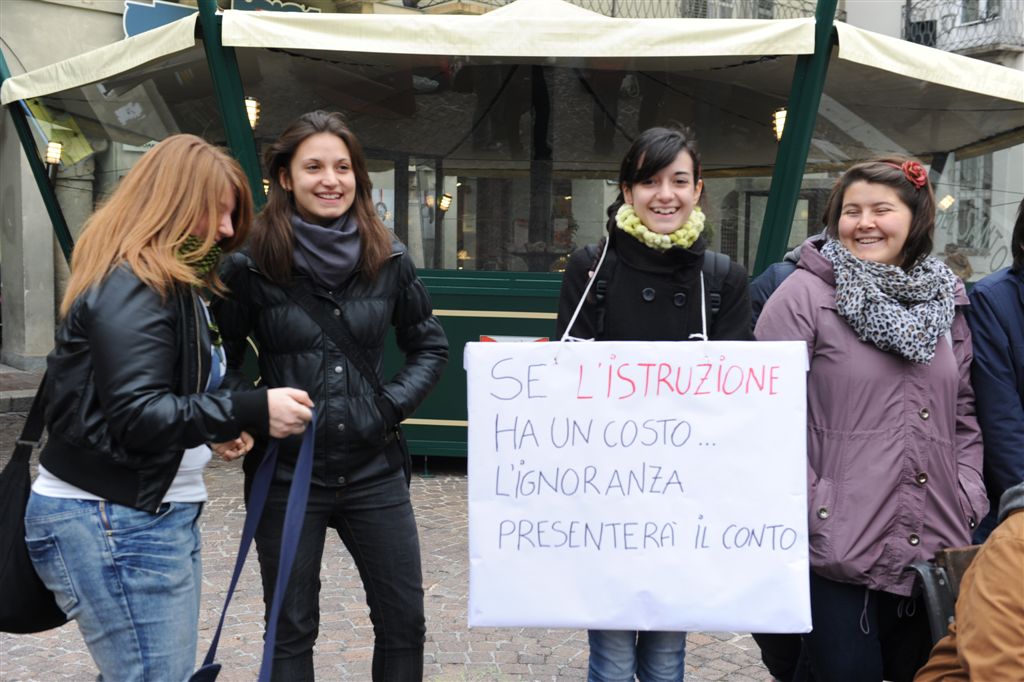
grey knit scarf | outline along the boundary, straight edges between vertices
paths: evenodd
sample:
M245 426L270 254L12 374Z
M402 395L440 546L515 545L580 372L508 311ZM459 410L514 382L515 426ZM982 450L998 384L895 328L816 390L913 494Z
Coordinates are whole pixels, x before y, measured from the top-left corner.
M329 225L324 226L307 222L296 213L292 213L291 220L294 242L294 268L299 272L309 277L322 287L332 291L339 288L355 270L361 251L358 225L352 210Z
M861 340L872 344L881 350L895 353L916 363L927 364L932 360L938 340L950 329L954 315L954 290L958 279L946 265L933 256L926 256L908 271L896 266L856 258L839 240L829 239L820 251L832 263L836 282L836 302L838 312L851 326Z

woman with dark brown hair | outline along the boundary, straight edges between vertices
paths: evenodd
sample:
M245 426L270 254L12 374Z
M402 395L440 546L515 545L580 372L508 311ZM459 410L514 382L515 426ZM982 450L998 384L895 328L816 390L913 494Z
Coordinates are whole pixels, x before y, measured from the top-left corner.
M314 679L312 651L319 629L319 576L327 528L334 528L351 554L362 578L375 636L373 680L405 681L422 679L425 624L418 536L408 489L408 465L397 442L397 425L412 413L438 381L448 358L448 342L405 247L386 229L374 209L372 189L362 148L340 114L317 111L300 116L270 147L265 156L270 186L267 205L257 218L249 247L227 261L222 275L232 294L215 309L228 353L228 385L242 385L241 365L249 333L258 343L261 381L268 386L290 385L306 389L319 408L312 482L305 520L278 626L272 678L289 682ZM256 537L268 613L275 583L288 490L299 444L297 438L281 443L279 466ZM386 381L381 372L385 340L391 330L406 362ZM248 483L259 457L249 456L245 463Z
M805 241L797 268L768 300L754 330L758 340L801 340L807 343L809 365L807 388L808 521L812 631L801 638L800 658L791 674L772 673L788 680L825 680L837 682L908 682L927 658L931 642L923 600L914 594L913 563L930 559L940 548L966 545L989 507L981 477L982 446L970 378L972 343L964 312L968 302L963 283L932 252L936 205L926 169L915 160L889 156L854 165L837 180L826 206L826 239Z

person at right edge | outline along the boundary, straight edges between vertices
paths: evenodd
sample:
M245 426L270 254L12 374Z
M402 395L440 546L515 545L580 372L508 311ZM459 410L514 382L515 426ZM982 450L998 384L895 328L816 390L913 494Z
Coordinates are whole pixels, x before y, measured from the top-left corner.
M949 627L948 634L937 642L926 665L918 672L914 682L1018 682L1024 679L1024 481L1004 491L999 507L998 524L979 550L963 577L955 608L955 620Z
M651 127L637 137L621 162L618 197L608 208L607 238L600 246L609 249L599 269L596 256L602 248L584 247L571 255L561 286L557 322L559 339L567 331L576 338L633 341L683 341L703 335L705 317L707 337L712 340L751 340L751 314L746 273L742 266L708 250L702 232L705 218L699 206L702 195L701 162L694 137L688 129ZM588 634L590 649L588 680L592 682L632 681L636 676L643 682L683 680L686 633L662 631L590 630ZM706 261L725 260L720 284L705 275ZM588 281L594 276L603 285L601 293L595 285L580 306ZM711 302L712 295L720 298L717 304Z
M913 596L913 562L931 559L938 549L966 545L989 506L981 476L982 445L970 379L972 352L970 332L962 310L968 303L962 282L931 252L935 221L934 195L925 170L917 161L892 157L856 164L837 180L826 206L826 240L805 242L797 269L768 300L754 330L758 340L802 340L808 344L807 400L811 632L801 637L800 661L790 679L847 682L908 682L928 658L931 640L923 599Z
M991 505L995 508L1005 490L1024 480L1024 199L1019 206L1011 240L1012 264L988 275L975 284L970 293L971 306L967 309L967 320L970 325L975 356L972 366L972 383L977 395L977 413L984 440L984 477ZM983 543L994 526L994 514L990 513L980 524L974 535L974 543Z

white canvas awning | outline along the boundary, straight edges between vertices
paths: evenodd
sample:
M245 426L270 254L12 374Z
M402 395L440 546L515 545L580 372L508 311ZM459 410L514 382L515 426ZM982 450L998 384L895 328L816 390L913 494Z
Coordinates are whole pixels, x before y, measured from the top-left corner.
M224 13L223 42L227 46L413 55L447 55L528 59L553 58L611 59L809 54L814 50L814 19L766 20L716 19L628 19L607 17L558 0L520 0L480 16L453 15L329 14L276 13L229 10Z
M838 60L853 63L883 71L904 82L916 80L981 95L1024 104L1024 72L996 64L865 30L837 21L835 25L838 32L839 45Z
M829 67L815 132L818 143L809 156L812 161L833 161L844 163L850 159L883 152L921 156L952 151L966 153L1007 146L1024 141L1024 72L1014 69L867 31L836 21L839 44Z
M5 80L0 95L0 103L6 105L14 101L47 95L79 87L124 73L146 64L186 50L196 45L196 24L198 20L198 12L166 25L47 66Z
M528 64L566 69L645 73L663 81L677 99L672 117L707 128L709 119L717 129L712 168L765 167L774 160L774 142L765 133L772 109L785 104L791 90L795 60L814 51L814 20L652 19L610 18L558 0L520 0L481 16L408 14L314 14L228 10L222 15L223 43L236 49L247 94L253 89L264 102L265 130L279 127L305 107L337 107L363 117L361 131L382 121L411 120L421 95L410 87L411 74L431 68ZM1005 146L1024 140L1024 72L836 23L839 45L832 55L809 162L839 164L886 150L917 155ZM110 82L119 93L175 61L204 59L195 36L197 15L4 82L1 102L52 95L83 121L92 117L116 135L132 135L131 125L110 126L102 109ZM396 140L408 153L446 156L461 143L435 121L428 135L414 125L402 126L406 139ZM169 105L212 88L208 71L198 67L181 83L176 71L146 97L166 100ZM216 112L174 107L160 111L161 130L173 131L179 111L209 122ZM452 96L446 103L452 127L468 105ZM94 82L101 94L72 92Z

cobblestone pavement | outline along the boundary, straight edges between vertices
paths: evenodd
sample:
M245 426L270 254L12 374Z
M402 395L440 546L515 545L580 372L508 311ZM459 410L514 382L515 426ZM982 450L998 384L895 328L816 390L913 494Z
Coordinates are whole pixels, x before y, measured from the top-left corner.
M586 631L518 628L468 628L467 480L463 460L430 459L428 476L420 464L411 486L421 539L426 599L427 635L425 662L426 679L441 681L584 680L588 655ZM314 654L318 680L369 680L372 654L372 631L357 570L337 537L328 541L323 560L321 635ZM203 595L200 622L200 659L214 632L231 573L244 514L241 467L214 459L205 475L210 498L203 515ZM95 680L96 671L74 624L40 635L0 635L0 681ZM246 565L227 618L217 657L224 667L220 681L255 680L262 649L263 609L257 563L253 555ZM766 681L770 678L760 662L757 646L746 633L691 633L688 640L686 680ZM25 414L0 413L0 460L6 463Z

